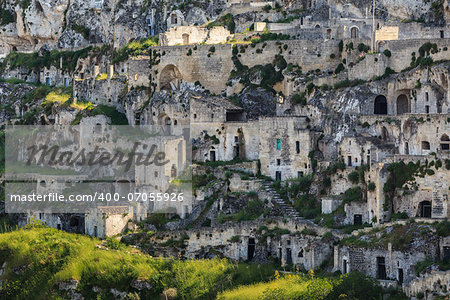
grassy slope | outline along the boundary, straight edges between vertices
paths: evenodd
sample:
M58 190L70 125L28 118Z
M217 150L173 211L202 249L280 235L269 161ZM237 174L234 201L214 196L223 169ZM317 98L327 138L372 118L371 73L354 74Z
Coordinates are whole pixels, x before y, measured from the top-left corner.
M0 298L54 298L60 292L55 289L55 283L72 279L79 280L78 292L89 298L96 298L91 287L96 286L103 289L102 298L110 298L109 289L114 288L121 291L136 292L130 285L133 280L138 279L147 281L153 286L150 292L140 292L141 298L154 298L167 288L176 288L179 296L187 299L206 298L213 298L218 291L244 284L248 284L269 279L273 274L274 270L271 266L263 265L237 265L225 259L178 261L153 258L132 248L126 248L122 250L104 250L97 247L100 241L86 236L71 234L49 228L36 228L32 229L22 229L8 233L0 234L0 266L7 262L5 271L0 278L4 282L0 292ZM13 268L25 267L23 271L19 272Z

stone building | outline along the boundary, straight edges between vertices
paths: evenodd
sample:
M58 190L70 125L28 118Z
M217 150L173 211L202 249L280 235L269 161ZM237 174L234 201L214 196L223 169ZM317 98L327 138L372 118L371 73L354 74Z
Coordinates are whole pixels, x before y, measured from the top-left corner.
M397 251L393 250L390 244L387 249L358 248L345 246L335 246L334 251L334 270L338 270L344 274L354 271L358 271L371 277L379 279L381 281L396 281L401 284L411 282L415 277L415 265L426 258L425 253L420 251L409 252Z
M299 178L312 172L311 160L309 156L314 144L315 138L313 133L307 128L308 124L306 117L267 117L259 119L260 144L259 157L261 164L261 172L266 175L278 180L285 180L291 178Z
M191 104L191 130L193 139L200 138L210 143L205 143L194 152L194 159L202 161L230 160L237 158L253 160L259 159L261 163L261 173L278 180L284 180L290 178L297 178L309 174L312 170L309 154L315 139L314 134L307 128L308 124L306 117L262 117L256 121L245 121L245 111L224 99L216 98L214 99L192 99Z
M231 36L230 31L220 26L216 26L209 29L205 27L195 26L176 26L171 28L167 31L165 33L161 33L159 41L161 46L189 45L190 44L216 44L225 43Z
M398 151L394 144L387 143L385 139L380 139L376 137L370 137L358 136L356 137L344 137L338 148L340 158L349 167L355 167L363 165L369 165L373 162L381 162L384 158L395 155Z
M90 210L86 215L85 220L85 234L90 235L95 237L104 238L114 236L118 234L121 234L128 228L129 224L133 219L133 212L131 206L100 206Z

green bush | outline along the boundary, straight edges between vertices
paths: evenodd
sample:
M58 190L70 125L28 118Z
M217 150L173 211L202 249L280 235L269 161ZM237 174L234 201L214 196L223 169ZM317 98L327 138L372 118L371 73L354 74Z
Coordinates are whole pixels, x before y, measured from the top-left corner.
M340 40L339 45L338 43L339 52L342 52L343 50L343 40Z
M391 216L391 221L394 221L398 219L402 219L404 220L409 218L407 213L406 212L402 212L400 213L393 213Z
M370 48L369 46L362 43L361 42L358 46L358 51L361 52L367 52L371 49Z
M391 51L387 49L386 48L383 52L383 54L387 57L391 57Z
M371 191L375 191L376 187L375 183L373 182L369 182L368 186L368 190Z
M306 96L304 92L302 92L298 94L294 94L291 99L294 105L295 104L299 104L303 106L304 106L308 103L307 102Z
M359 175L357 171L354 171L348 174L348 179L354 184L358 183L359 181Z
M122 250L126 248L126 245L121 243L117 239L113 238L108 238L105 244L106 247L110 249L117 250Z
M206 26L209 30L210 29L216 26L223 26L227 28L231 33L235 33L235 29L236 25L232 14L230 13L227 14L221 17L217 20L213 22L211 22Z
M336 67L335 72L335 74L338 74L345 69L344 65L341 63Z
M72 29L76 32L80 34L87 40L89 39L90 29L82 25L74 24L72 24Z
M343 198L343 202L346 203L355 202L359 202L363 201L363 196L361 187L357 186L357 187L350 188L344 192Z
M13 13L9 10L5 9L0 9L0 20L1 20L0 24L2 25L6 25L14 22L14 17Z
M117 111L115 107L104 105L98 105L88 113L90 116L101 115L105 115L111 119L111 124L114 125L128 125L128 120L126 117L126 115Z
M439 236L443 237L450 236L450 221L441 221L443 222L438 222L433 224L433 225L436 229L436 234Z

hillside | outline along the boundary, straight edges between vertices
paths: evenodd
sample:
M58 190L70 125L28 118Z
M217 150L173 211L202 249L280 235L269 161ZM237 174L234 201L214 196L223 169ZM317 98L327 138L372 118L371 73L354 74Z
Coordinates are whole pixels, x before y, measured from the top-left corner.
M256 287L259 292L253 293L253 298L263 294L269 299L317 299L328 295L328 299L333 299L335 294L346 289L350 291L354 289L346 285L351 281L358 280L364 287L351 293L359 293L369 290L377 296L382 291L370 280L357 274L328 278L314 278L314 271L308 274L296 273L281 276L272 266L256 264L236 264L226 259L179 260L155 258L142 253L138 250L110 240L103 246L100 240L81 235L67 233L50 228L28 226L31 229L22 229L7 233L0 234L0 256L2 285L0 295L1 299L79 299L86 298L109 299L114 298L137 299L156 299L160 296L169 299L212 299L219 292L228 289L219 295L219 299L240 299ZM255 286L238 286L255 283Z

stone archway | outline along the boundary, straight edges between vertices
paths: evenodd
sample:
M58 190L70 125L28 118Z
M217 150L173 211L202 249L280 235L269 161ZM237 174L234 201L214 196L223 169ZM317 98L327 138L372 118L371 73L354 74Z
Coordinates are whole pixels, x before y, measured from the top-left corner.
M179 70L175 65L170 64L166 66L165 66L161 73L160 78L160 90L174 90L179 89L182 80L182 76Z
M381 115L386 115L387 113L387 100L385 96L383 95L379 95L375 98L374 105L374 114Z
M183 44L189 44L189 34L185 33L183 34L182 35Z
M386 51L386 45L384 41L380 41L378 44L378 50L381 54L385 49Z
M408 97L404 94L402 94L398 96L397 101L397 105L396 103L397 109L397 115L408 113L409 113L409 101Z
M352 39L356 39L359 38L359 31L358 27L352 27L351 30L351 37Z

